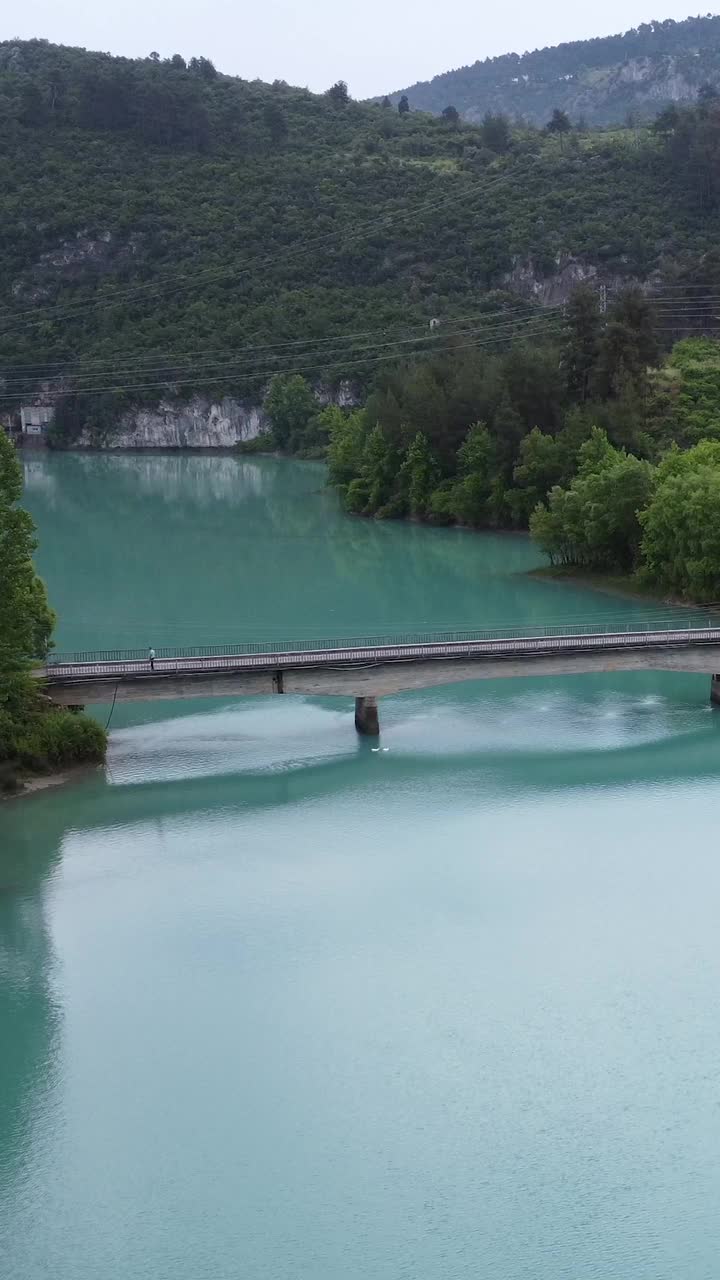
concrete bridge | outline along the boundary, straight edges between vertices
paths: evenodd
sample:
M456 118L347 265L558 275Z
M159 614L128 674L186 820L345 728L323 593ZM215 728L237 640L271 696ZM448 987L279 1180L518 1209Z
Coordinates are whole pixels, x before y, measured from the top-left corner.
M711 676L711 700L720 706L720 625L707 624L663 627L632 625L623 630L603 632L583 627L553 627L343 640L301 641L290 644L242 644L185 651L159 647L152 666L145 651L53 654L38 672L54 702L77 707L92 703L270 695L354 696L357 732L372 736L379 734L378 698L385 695L470 680L641 670L705 673Z

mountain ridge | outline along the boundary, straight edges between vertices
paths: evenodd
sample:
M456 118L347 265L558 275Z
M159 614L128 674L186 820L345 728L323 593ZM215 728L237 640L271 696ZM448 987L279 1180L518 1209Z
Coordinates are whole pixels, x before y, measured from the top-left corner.
M720 16L707 15L678 22L671 19L643 24L624 33L561 44L523 53L509 53L448 71L387 95L394 104L406 95L412 109L440 114L447 106L454 106L465 121L480 122L486 112L497 112L542 126L556 107L565 111L574 119L597 125L623 123L630 114L641 120L655 115L670 103L693 102L702 84L720 85Z
M345 380L368 387L381 366L471 323L485 331L478 339L502 346L516 326L493 328L491 319L529 296L538 302L563 302L572 284L587 278L617 290L625 283L655 281L714 293L720 274L720 103L714 100L646 129L546 131L495 120L493 127L353 102L339 83L323 95L219 75L205 59L123 59L36 41L0 43L0 410L10 414L49 382L82 430L119 421L130 407L201 395L258 405L274 371L302 372L333 390Z

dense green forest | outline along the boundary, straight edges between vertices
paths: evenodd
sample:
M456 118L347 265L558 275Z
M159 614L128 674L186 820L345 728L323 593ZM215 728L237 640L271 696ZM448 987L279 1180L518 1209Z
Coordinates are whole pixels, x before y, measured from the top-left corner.
M265 402L277 446L295 452L327 451L330 482L338 488L348 512L361 515L500 529L528 527L553 564L577 571L636 574L657 587L696 600L718 600L720 585L720 342L707 338L682 340L663 358L651 306L638 290L626 291L603 316L593 290L581 288L572 296L558 334L538 342L517 342L505 353L448 349L440 356L398 367L380 377L365 406L350 412L331 406L320 411L309 384L299 375L277 375Z
M665 104L693 101L703 83L720 84L720 18L709 15L678 22L671 19L646 23L623 34L568 43L521 54L511 53L450 71L391 95L394 104L404 95L413 109L439 114L451 104L468 121L480 121L488 110L543 125L555 107L563 109L576 121L583 119L592 124L623 124L629 115L638 119L652 119Z
M36 546L31 518L19 505L22 489L22 471L13 445L4 432L0 431L0 792L15 789L18 770L45 771L71 764L101 760L105 750L105 734L98 724L83 715L54 708L45 698L31 672L33 663L46 655L51 646L55 617L49 606L44 586L33 570L32 554Z
M32 41L0 44L0 345L1 403L8 413L42 387L58 401L61 434L69 439L85 425L109 430L125 407L200 390L258 402L273 371L293 369L331 387L346 378L361 396L400 352L440 348L454 334L506 343L537 308L512 294L518 269L531 279L530 294L551 286L564 262L618 290L626 280L652 278L665 287L715 289L720 270L719 114L712 96L646 130L569 131L560 112L549 128L512 127L503 116L490 116L477 128L446 118L351 102L341 82L322 95L223 76L205 59L128 60Z

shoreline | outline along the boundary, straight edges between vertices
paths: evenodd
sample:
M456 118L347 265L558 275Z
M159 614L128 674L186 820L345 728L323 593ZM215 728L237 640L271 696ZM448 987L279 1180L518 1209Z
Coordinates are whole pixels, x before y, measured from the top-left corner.
M14 776L15 787L11 790L0 790L0 804L5 801L10 802L35 795L54 788L70 785L87 779L93 774L104 768L104 764L81 764L68 766L51 773L43 774L19 770Z
M576 587L643 602L663 604L673 608L682 608L694 610L711 609L718 607L711 604L703 604L669 594L661 588L642 584L632 575L596 573L583 573L575 569L565 569L561 567L544 566L527 571L526 576Z

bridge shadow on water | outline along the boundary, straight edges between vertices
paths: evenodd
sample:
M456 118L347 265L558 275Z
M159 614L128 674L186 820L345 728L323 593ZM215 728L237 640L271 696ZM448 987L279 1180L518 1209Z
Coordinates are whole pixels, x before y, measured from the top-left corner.
M518 797L633 787L670 787L720 778L720 714L703 702L704 680L670 677L679 682L672 699L646 692L581 701L553 696L550 684L526 704L522 697L448 696L388 699L382 705L383 732L379 740L356 738L349 709L314 701L244 703L119 729L104 774L62 792L46 792L15 806L9 834L35 863L36 847L31 831L38 825L46 845L49 824L61 845L64 830L80 832L205 813L240 815L258 810L321 803L342 795L369 796L390 807L403 792L420 788L437 797L438 809L466 797L473 803L515 803Z

